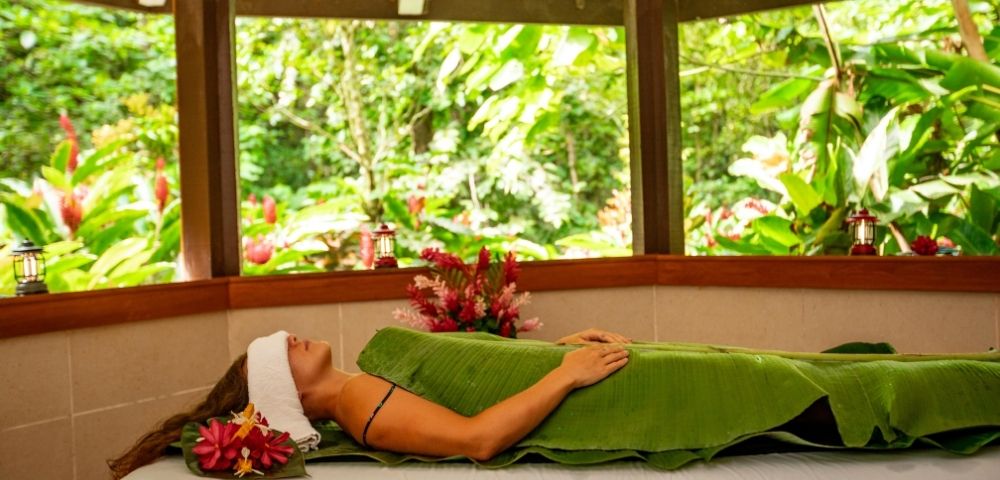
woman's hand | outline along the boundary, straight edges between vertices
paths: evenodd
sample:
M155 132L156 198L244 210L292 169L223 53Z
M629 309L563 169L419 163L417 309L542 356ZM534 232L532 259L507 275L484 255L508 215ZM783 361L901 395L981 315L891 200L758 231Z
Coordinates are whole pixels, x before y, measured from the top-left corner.
M628 361L629 352L620 346L604 345L590 345L573 351L566 354L558 370L564 375L574 388L580 388L592 385L602 380L626 365Z
M591 328L559 339L556 343L561 345L564 344L602 343L617 343L624 344L631 343L631 339L619 334L606 331L594 328Z

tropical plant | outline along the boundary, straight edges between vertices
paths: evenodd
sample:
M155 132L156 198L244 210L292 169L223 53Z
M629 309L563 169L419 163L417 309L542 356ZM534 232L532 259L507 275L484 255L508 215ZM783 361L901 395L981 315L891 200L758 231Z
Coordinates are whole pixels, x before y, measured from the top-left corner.
M728 168L731 175L753 178L761 189L772 192L762 198L746 198L733 208L700 206L689 210L688 231L694 232L691 250L700 253L784 254L844 253L851 242L842 226L846 217L862 207L874 211L887 226L877 240L885 255L910 250L909 242L924 234L958 246L965 254L992 255L999 253L1000 219L996 206L1000 196L1000 154L997 131L1000 126L1000 67L936 48L942 28L954 28L954 17L937 16L923 31L912 31L903 39L891 38L856 44L853 38L837 39L835 25L822 7L814 8L818 30L813 34L787 27L771 30L775 45L761 45L759 55L779 54L795 72L760 96L749 108L759 113L777 112L779 133L768 138L754 135L742 147L751 157L737 160ZM841 9L841 23L851 25L849 13L859 14L859 2ZM994 60L1000 57L995 38L988 37ZM791 141L779 130L795 128Z

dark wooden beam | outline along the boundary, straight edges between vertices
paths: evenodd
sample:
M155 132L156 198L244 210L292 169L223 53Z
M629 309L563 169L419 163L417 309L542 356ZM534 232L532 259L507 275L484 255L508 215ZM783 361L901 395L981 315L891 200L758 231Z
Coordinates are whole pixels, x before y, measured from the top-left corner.
M625 0L628 78L629 124L631 160L634 252L638 254L684 254L683 203L681 156L679 71L678 58L678 27L675 0Z
M187 277L194 280L239 275L241 263L240 248L237 151L236 135L234 63L233 61L235 0L187 0L177 3L175 12L182 214L183 227L182 248Z
M810 0L679 0L678 17L681 22L695 21L714 18L734 16L770 10L821 3L830 3L838 0L826 0L822 1Z
M400 17L396 12L397 0L287 0L283 1L265 0L236 0L236 15L249 16L401 20L429 20L452 21L602 25L623 25L624 2L617 0L583 0L578 8L577 0L496 0L492 1L444 0L429 0L431 8L428 15L420 17ZM678 21L683 22L730 16L823 2L807 0L679 0ZM135 0L71 0L81 3L146 13L171 13L173 0L167 0L162 7L143 7Z
M408 16L400 17L397 12L398 0L238 0L237 11L238 15L258 16L363 19L402 20L431 20L510 23L541 23L603 25L622 25L622 9L620 0L429 0L428 14L418 17Z
M142 13L151 13L160 14L171 13L172 9L172 0L166 0L163 6L153 7L146 7L139 4L138 0L70 0L78 3L109 8L127 10Z

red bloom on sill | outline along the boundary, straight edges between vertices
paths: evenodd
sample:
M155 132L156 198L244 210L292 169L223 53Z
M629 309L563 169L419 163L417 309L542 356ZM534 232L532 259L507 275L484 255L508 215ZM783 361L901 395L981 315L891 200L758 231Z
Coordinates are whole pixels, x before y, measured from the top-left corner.
M928 236L918 236L911 245L912 250L919 255L931 256L936 254L938 250L938 244Z
M208 427L199 426L200 437L196 445L192 450L198 457L200 468L205 471L218 471L229 470L238 456L242 445L235 435L240 426L230 423L222 423L215 419L210 419Z
M277 219L276 206L275 200L269 195L265 195L262 203L265 221L270 224L275 224Z
M67 140L71 143L71 149L66 168L69 173L73 173L76 169L78 164L78 157L79 153L78 138L75 130L68 115L64 113L60 115L59 123L61 127L66 133Z
M245 255L246 259L255 264L262 265L267 263L271 258L274 252L274 247L273 242L268 239L259 236L255 239L245 241Z

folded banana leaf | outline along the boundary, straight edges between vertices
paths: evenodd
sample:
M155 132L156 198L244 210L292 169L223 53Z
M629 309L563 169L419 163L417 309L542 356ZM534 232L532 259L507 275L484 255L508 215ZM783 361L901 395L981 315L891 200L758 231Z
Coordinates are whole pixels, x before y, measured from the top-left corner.
M596 385L573 392L539 427L508 451L483 465L496 467L508 465L530 455L568 464L589 464L631 458L643 460L658 468L673 469L695 460L707 460L725 451L763 452L807 448L845 448L898 449L920 443L967 455L1000 438L1000 353L947 356L830 353L811 354L753 350L700 344L629 344L630 362L625 368ZM386 328L375 335L357 360L361 369L465 415L474 415L535 383L560 363L563 355L575 347L523 340L512 340L486 334L431 334L400 328ZM392 464L410 460L434 461L447 460L366 450L330 423L320 427L323 439L319 450L306 455L307 459L362 456ZM829 406L835 435L817 438L788 427L791 421L815 405Z

